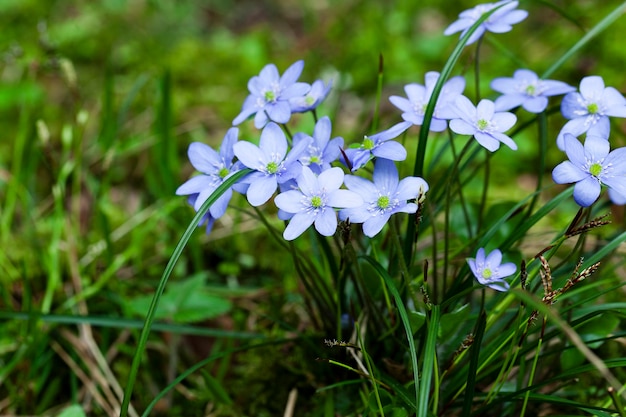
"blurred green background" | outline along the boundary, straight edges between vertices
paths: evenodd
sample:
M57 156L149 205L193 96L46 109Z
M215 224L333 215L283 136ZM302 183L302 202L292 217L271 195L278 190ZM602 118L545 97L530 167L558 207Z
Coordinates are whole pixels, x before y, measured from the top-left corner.
M205 1L127 0L81 1L1 0L0 5L0 247L0 308L3 320L0 335L0 351L5 365L0 371L0 411L36 414L68 404L78 396L78 379L68 360L85 354L67 333L75 324L95 326L95 318L66 324L59 318L84 314L112 319L94 330L101 351L111 355L112 368L119 381L125 381L137 331L129 317L139 318L179 238L194 213L173 191L194 172L185 154L192 140L218 146L247 95L246 81L268 63L275 63L281 72L296 60L305 59L302 81L332 78L335 89L319 113L333 117L333 132L350 142L370 132L380 55L385 59L381 129L400 121L399 112L388 103L388 95L403 95L402 86L410 82L422 83L425 71L441 70L459 36L442 36L443 29L463 10L476 4L471 1L367 1L361 0ZM287 327L299 328L297 284L291 267L276 261L277 245L262 238L264 227L242 208L226 215L208 238L197 232L173 277L186 295L206 290L205 298L177 300L172 295L171 310L161 316L185 323L214 320L205 325L231 332L271 332L279 319ZM540 74L621 2L615 1L525 1L520 5L532 15L507 34L488 35L481 47L481 96L494 98L487 81L496 76L511 76L515 68L526 67ZM551 76L576 86L585 75L601 75L607 84L625 92L623 35L626 31L626 19L621 18ZM202 339L193 343L161 332L154 338L151 355L156 364L173 350L187 366L205 355L222 339ZM136 400L144 404L165 380L186 367L171 365L145 370L140 377L145 392ZM505 152L503 168L493 168L504 184L517 179L534 160ZM468 96L475 97L473 48L467 48L453 73L466 75ZM254 405L267 399L235 386L239 400ZM278 356L249 366L270 373L283 357ZM624 124L614 121L615 144L624 145ZM253 140L259 135L250 123L244 123L240 137ZM49 320L26 319L17 312L53 313ZM288 391L267 391L282 408ZM549 126L556 136L562 122L555 114ZM221 381L229 371L226 365L216 371ZM296 117L294 122L311 127L310 120ZM560 162L563 156L555 151L550 162ZM506 184L494 195L510 193ZM206 306L198 318L193 307ZM307 379L293 372L284 378ZM269 398L259 409L271 409ZM205 388L204 396L219 395Z

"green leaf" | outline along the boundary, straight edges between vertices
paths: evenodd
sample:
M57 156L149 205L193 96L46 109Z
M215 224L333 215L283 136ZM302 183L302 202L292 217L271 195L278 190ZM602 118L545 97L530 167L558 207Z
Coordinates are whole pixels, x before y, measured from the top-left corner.
M155 314L155 318L161 320L166 320L181 323L190 323L205 320L227 313L231 308L231 302L225 298L215 295L210 294L206 287L204 282L205 276L201 274L180 282L172 282L166 290L161 298L161 302ZM140 316L144 316L147 314L153 295L146 295L133 298L128 302L128 306L131 312Z
M64 409L61 413L56 416L59 417L86 417L86 415L83 409L80 405L76 404L74 404Z

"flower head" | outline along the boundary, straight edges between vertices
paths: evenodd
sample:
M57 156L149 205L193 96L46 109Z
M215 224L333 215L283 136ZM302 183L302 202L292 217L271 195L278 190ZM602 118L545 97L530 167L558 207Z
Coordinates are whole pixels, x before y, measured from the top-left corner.
M346 165L351 166L351 170L355 171L365 165L374 156L395 161L401 161L405 159L407 154L406 149L400 143L390 140L396 138L411 126L411 123L405 121L397 124L386 130L370 136L365 136L359 147L346 149L344 154L347 158Z
M563 127L557 138L557 146L564 151L564 142L563 137L565 133L570 133L576 137L586 132L590 135L608 138L610 133L609 117L626 117L626 99L614 87L606 87L601 76L588 76L581 80L579 92L570 92L562 99L561 110L564 117L569 120Z
M484 248L480 248L477 253L475 259L471 258L466 259L472 272L480 284L498 291L505 291L509 289L509 283L503 279L515 273L517 269L515 263L508 263L502 264L502 254L500 250L496 249L486 256Z
M256 128L261 129L269 120L279 123L287 123L291 116L291 109L290 100L305 95L309 90L311 86L306 83L296 82L303 69L304 62L300 60L289 67L281 77L275 65L269 64L263 68L258 76L252 77L248 83L250 94L245 100L241 112L233 121L233 125L238 125L255 113L254 123Z
M299 141L289 152L285 135L279 126L271 122L262 130L259 147L249 142L238 142L233 146L234 153L242 164L254 170L242 180L249 185L246 195L250 205L259 206L268 201L279 185L297 177L300 173L302 165L298 160L310 144L310 138Z
M310 144L299 159L302 164L310 167L314 172L318 174L329 168L331 163L339 159L344 143L343 137L338 137L331 139L331 121L326 115L316 123L312 137L300 132L295 134L293 141L295 147L302 140L308 140Z
M576 90L575 88L561 81L547 80L542 80L534 72L524 69L518 69L514 74L512 78L503 77L494 79L491 83L491 89L504 94L496 99L495 104L496 111L506 111L521 105L526 110L532 113L541 113L546 109L548 102L548 97L565 94Z
M410 122L415 125L423 125L425 111L435 86L439 78L440 73L432 71L425 74L425 85L413 84L409 84L404 87L407 97L391 96L390 101L397 107L404 112L401 117L406 121ZM465 79L461 76L456 76L446 81L442 88L436 104L430 126L430 130L436 132L444 131L447 127L447 120L456 117L452 107L457 96L461 95L465 87Z
M564 161L555 167L552 174L554 181L559 184L575 183L573 196L576 203L583 207L589 206L595 202L600 195L602 183L609 188L609 196L615 204L626 204L626 148L622 147L609 152L610 148L609 142L601 137L587 135L584 146L571 134L565 132L563 139L565 151L569 161Z
M399 181L398 172L393 161L385 159L377 159L374 167L373 182L357 176L347 175L344 180L346 187L361 196L364 203L358 207L344 209L339 212L339 219L348 220L352 223L363 223L363 231L366 236L372 237L379 233L392 215L399 212L410 213L416 213L418 205L408 200L421 200L429 189L428 184L420 177L407 177Z
M329 93L331 89L331 82L326 84L321 80L316 80L311 86L309 92L302 96L295 97L289 100L291 107L291 111L294 113L301 113L315 109L321 103L322 103Z
M450 129L459 134L471 135L484 147L492 152L498 149L501 142L516 151L517 146L511 138L503 133L511 128L515 123L517 119L514 114L506 112L495 112L495 105L491 100L484 99L479 102L478 106L474 107L470 100L464 96L459 96L455 101L458 118L450 121Z
M190 195L189 201L197 211L214 191L221 185L228 176L241 169L242 165L238 162L233 162L234 156L233 147L237 142L238 128L231 128L227 132L220 147L219 153L207 145L199 142L191 143L188 149L188 156L194 168L203 174L190 178L176 190L176 195ZM222 216L225 212L232 195L232 189L228 188L211 206L207 215L200 224L206 221L209 232L214 220ZM237 191L243 191L242 185L237 185Z
M360 206L363 202L360 196L352 191L339 189L343 183L344 175L342 169L337 167L327 169L317 176L313 172L309 167L303 165L301 174L297 179L298 189L284 192L277 195L274 201L278 208L287 213L292 214L291 219L283 234L285 240L292 240L300 235L313 224L318 232L325 236L330 236L335 233L337 226L337 216L334 209Z
M519 2L515 1L504 0L494 3L487 3L478 5L471 9L465 10L459 14L459 19L447 27L444 32L445 35L450 35L457 32L462 31L460 36L463 37L470 28L475 23L485 14L497 8L475 31L468 40L467 45L473 43L477 40L487 31L495 33L504 33L512 30L512 25L520 22L527 17L528 12L523 10L517 10Z

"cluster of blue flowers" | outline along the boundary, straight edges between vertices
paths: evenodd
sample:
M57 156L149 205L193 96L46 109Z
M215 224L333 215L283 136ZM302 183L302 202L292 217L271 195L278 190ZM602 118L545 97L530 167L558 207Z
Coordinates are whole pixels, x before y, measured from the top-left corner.
M332 137L331 119L323 117L317 121L312 135L300 131L290 138L282 127L290 120L292 114L316 110L330 92L331 84L319 80L311 84L298 81L304 66L303 61L297 61L281 75L275 65L269 64L248 82L249 95L232 125L237 126L253 116L255 128L261 129L259 145L239 140L237 127L229 129L218 152L200 143L191 143L188 153L191 163L202 175L191 178L177 190L177 194L188 196L196 211L218 186L235 172L248 167L252 171L231 188L244 195L252 206L264 205L279 190L275 200L279 218L289 222L282 236L288 240L295 239L312 225L322 235L331 237L336 231L339 220L362 224L364 235L372 237L379 233L394 213L415 213L429 188L425 180L418 177L399 178L395 162L406 160L407 152L403 145L394 140L412 126L423 124L426 109L441 74L434 72L426 72L424 85L413 83L405 86L406 97L390 96L391 103L401 110L403 121L385 130L363 138L361 143L346 146L342 137ZM429 129L434 132L449 130L457 134L473 136L479 144L492 153L503 143L512 150L518 150L516 142L505 133L515 125L517 117L508 110L520 107L533 114L545 111L550 96L565 95L561 107L563 116L568 120L557 137L556 144L569 158L554 169L553 178L557 184L574 183L574 199L580 206L589 206L599 197L602 185L608 186L610 199L617 204L626 204L626 147L609 151L610 117L626 117L626 99L613 87L605 87L601 76L588 76L581 81L579 91L562 81L544 80L528 69L519 69L510 77L495 78L490 87L501 95L494 101L485 99L475 104L463 94L466 82L462 76L452 77L444 83L436 102ZM500 33L510 31L513 25L525 19L528 13L518 9L518 2L507 0L477 6L460 14L458 19L443 32L447 35L460 32L462 38L482 17L482 21L465 44L472 44L487 32ZM497 249L486 255L484 248L480 248L475 259L468 259L469 266L480 283L502 292L510 287L504 278L515 273L515 264L501 264L503 254ZM233 190L228 190L213 205L203 220L209 233L215 220L224 214ZM373 161L372 181L355 174ZM583 146L576 137L586 133L586 139Z
M287 240L294 240L312 225L321 235L330 236L337 230L338 219L363 224L363 233L371 238L380 232L393 213L415 213L429 186L422 178L408 177L401 180L393 161L405 160L407 152L400 143L392 141L409 127L412 123L401 123L385 131L365 138L358 147L344 149L344 140L340 137L331 138L332 125L329 117L322 117L316 122L312 136L299 131L291 139L280 126L288 122L293 113L315 110L330 92L330 85L318 80L311 85L297 81L303 69L303 61L298 61L287 69L282 77L272 63L268 65L248 82L249 95L244 102L241 112L233 121L234 126L253 116L255 127L262 129L258 146L249 141L237 141L238 128L229 129L218 152L200 143L191 144L188 154L193 166L203 174L192 178L177 189L177 194L188 196L196 211L216 189L233 173L245 168L253 170L232 187L244 195L252 206L264 205L279 190L274 202L278 208L278 218L290 221L282 236ZM203 220L209 232L216 219L223 215L233 192L229 190L217 200ZM374 158L373 181L353 175L345 175L344 170L332 164L341 163L353 173Z

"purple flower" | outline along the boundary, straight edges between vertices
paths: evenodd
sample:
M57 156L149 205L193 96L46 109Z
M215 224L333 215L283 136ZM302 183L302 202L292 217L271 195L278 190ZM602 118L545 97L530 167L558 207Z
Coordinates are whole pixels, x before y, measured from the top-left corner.
M532 71L524 69L520 69L514 72L513 78L502 77L494 79L491 83L491 89L504 94L495 100L495 111L506 111L521 105L527 111L533 113L541 113L546 109L549 96L560 95L575 91L575 88L561 81L547 80L542 80Z
M502 258L502 254L500 250L496 249L486 256L484 248L480 248L477 253L475 259L470 258L466 259L472 272L480 284L498 291L507 291L510 285L503 278L511 275L516 272L516 265L512 263L501 264Z
M331 81L327 85L321 80L316 80L311 86L311 88L306 95L295 97L289 100L292 113L301 113L315 109L326 98L330 91L331 87Z
M351 170L355 171L365 165L374 156L395 161L401 161L406 159L407 153L405 148L400 143L390 140L396 138L410 127L411 123L406 121L397 124L386 130L370 136L365 136L362 142L358 147L346 149L344 152L348 160L346 165L351 166Z
M460 37L463 37L473 24L479 20L484 14L489 12L498 7L500 8L493 12L473 33L467 41L467 45L475 42L487 31L495 33L504 33L512 30L512 25L520 22L527 17L528 12L523 10L516 10L519 2L506 0L493 3L487 3L478 5L471 9L465 10L459 14L459 19L447 27L444 32L445 35L450 35L457 32L462 31Z
M291 109L290 100L306 94L310 88L310 84L296 82L303 69L304 62L300 60L289 67L281 77L275 65L269 64L263 68L258 76L252 77L248 83L250 94L245 100L241 112L233 121L233 125L238 125L255 113L254 123L256 128L261 129L269 120L279 123L287 123L291 116Z
M361 196L364 203L358 207L344 209L339 212L339 219L348 220L352 223L363 223L363 231L366 236L372 237L379 233L392 215L399 212L410 213L416 213L418 205L407 200L416 200L421 202L429 188L427 183L420 177L407 177L399 181L397 169L392 161L385 159L377 159L374 167L373 182L357 176L347 175L344 180L346 187Z
M279 209L292 215L291 219L283 234L285 240L292 240L300 235L313 224L320 235L329 236L334 234L337 227L337 216L334 208L359 207L363 202L360 196L352 191L339 189L343 182L344 176L342 169L337 167L327 169L317 177L310 168L304 166L300 176L296 179L299 189L287 191L277 195L274 201Z
M302 165L298 160L310 144L310 140L301 140L287 154L288 146L285 135L279 126L271 122L262 130L259 147L249 142L238 142L233 146L234 153L242 164L254 170L242 180L249 185L246 195L249 202L252 206L258 206L266 203L276 190L277 186L297 177L301 173Z
M188 147L188 156L194 168L203 174L191 178L179 187L176 191L176 195L190 195L189 201L197 211L208 198L227 177L242 168L241 164L237 162L233 163L234 155L233 148L237 140L238 128L230 128L227 132L221 145L219 153L214 150L206 144L195 142ZM232 188L228 188L211 206L207 215L200 223L208 222L207 227L209 232L215 219L221 217L225 212L232 195ZM242 191L241 187L236 191Z
M609 142L602 137L587 135L584 146L571 134L565 132L563 139L565 151L569 161L565 161L556 166L552 173L553 179L557 184L575 183L573 196L576 203L583 207L589 206L595 202L600 195L602 183L609 188L609 196L615 204L626 204L626 148L622 147L609 152L610 148Z
M569 120L563 127L557 138L557 146L564 151L564 144L563 137L564 133L570 133L576 137L586 132L590 135L608 138L610 133L609 117L626 117L626 100L614 87L606 87L601 76L588 76L581 80L579 92L570 92L562 99L561 110L564 117Z
M476 108L469 99L464 96L459 96L455 101L458 118L450 121L450 129L458 134L471 135L484 147L492 152L498 149L501 142L516 151L517 146L511 138L503 133L511 128L517 120L514 114L506 112L495 112L495 106L492 101L485 99L481 100Z
M293 141L295 147L302 140L308 140L310 143L303 155L299 159L302 164L308 166L317 174L330 168L331 163L339 159L344 142L343 137L337 137L330 140L331 132L331 122L329 118L325 116L318 121L315 126L312 138L305 134L300 132L295 134Z
M434 88L439 78L440 73L432 71L425 74L425 86L417 84L409 84L404 87L407 97L391 96L390 101L397 107L404 112L401 117L406 121L410 122L415 125L422 125L425 111L432 94ZM456 117L453 110L454 102L457 96L461 95L465 87L465 79L461 76L457 76L448 80L443 86L436 104L430 126L430 130L436 132L444 131L447 127L447 120Z

